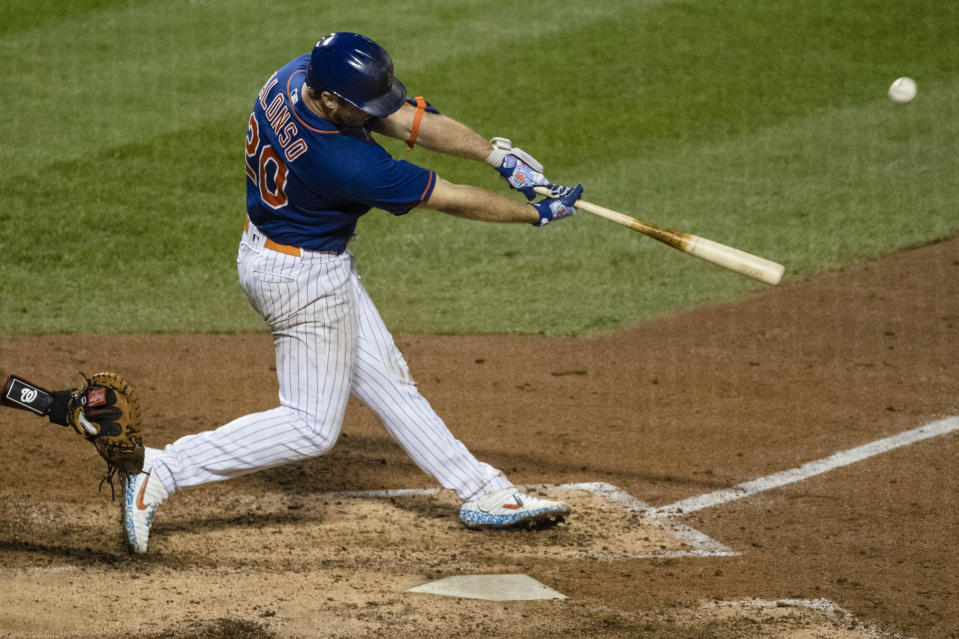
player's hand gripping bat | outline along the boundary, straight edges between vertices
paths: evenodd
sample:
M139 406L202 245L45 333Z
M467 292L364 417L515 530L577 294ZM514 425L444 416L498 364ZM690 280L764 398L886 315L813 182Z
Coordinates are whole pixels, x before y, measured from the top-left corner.
M699 236L655 225L583 200L578 200L575 206L582 209L625 226L666 244L671 247L731 270L771 285L778 285L781 281L785 270L783 265L771 261ZM534 188L539 195L550 196L550 190L545 187Z

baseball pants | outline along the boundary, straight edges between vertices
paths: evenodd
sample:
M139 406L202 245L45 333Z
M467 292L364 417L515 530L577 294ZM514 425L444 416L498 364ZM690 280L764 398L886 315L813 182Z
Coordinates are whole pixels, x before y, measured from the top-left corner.
M264 247L265 238L250 224L239 246L238 275L251 303L271 327L275 345L280 407L244 416L213 430L183 437L161 450L152 450L154 474L170 493L188 487L244 475L255 471L324 454L334 446L340 432L348 399L351 393L376 413L389 433L421 469L464 500L512 485L507 478L494 467L477 460L451 432L416 388L405 361L358 276L352 255L302 251L298 257Z

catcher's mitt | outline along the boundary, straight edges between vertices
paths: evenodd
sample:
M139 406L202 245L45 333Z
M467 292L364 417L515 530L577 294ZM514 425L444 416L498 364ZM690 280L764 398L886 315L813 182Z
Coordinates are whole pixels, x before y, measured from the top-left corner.
M66 406L65 422L94 445L107 464L108 469L103 481L113 486L112 480L117 471L126 475L135 475L141 471L144 463L144 450L141 433L142 419L139 401L133 386L120 375L114 372L100 372L88 378L84 375L85 385L71 391Z

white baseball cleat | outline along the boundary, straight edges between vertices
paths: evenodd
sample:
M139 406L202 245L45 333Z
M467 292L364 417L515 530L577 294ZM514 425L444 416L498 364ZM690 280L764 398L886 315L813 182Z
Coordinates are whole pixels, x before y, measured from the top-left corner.
M504 528L522 526L532 527L538 524L551 524L561 522L570 512L570 506L563 502L547 500L529 496L515 487L511 487L481 496L463 504L460 510L461 521L469 528Z
M151 452L148 448L145 453L142 471L138 474L127 477L125 484L124 499L122 514L122 522L127 545L131 552L140 553L146 553L150 529L157 508L166 499L168 494L162 483L152 476L152 465Z

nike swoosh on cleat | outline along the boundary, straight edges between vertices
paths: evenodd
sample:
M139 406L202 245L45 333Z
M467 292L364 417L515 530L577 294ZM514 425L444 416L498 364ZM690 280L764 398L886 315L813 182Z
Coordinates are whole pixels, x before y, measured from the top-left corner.
M514 497L516 504L503 504L502 508L513 510L517 510L523 507L523 502L519 497L515 496Z
M143 500L145 493L146 488L150 478L150 474L147 474L146 478L143 483L140 490L137 498L136 505L139 510L146 510L148 507Z

